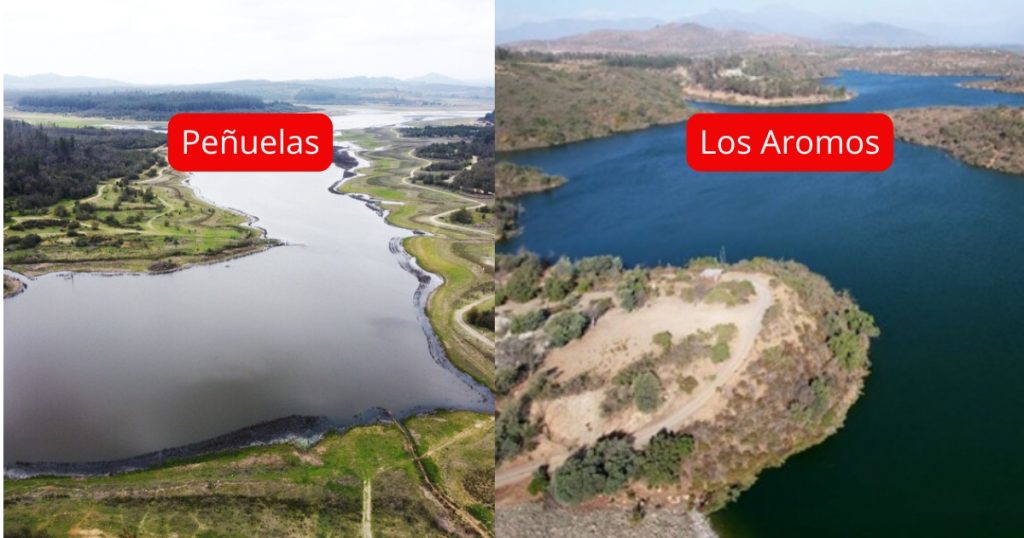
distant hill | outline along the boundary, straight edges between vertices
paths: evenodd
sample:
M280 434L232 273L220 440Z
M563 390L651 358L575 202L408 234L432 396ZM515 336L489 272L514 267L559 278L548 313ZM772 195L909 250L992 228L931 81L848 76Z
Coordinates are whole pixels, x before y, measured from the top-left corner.
M634 31L600 30L580 35L550 40L538 40L518 42L509 45L515 49L551 52L645 54L711 54L772 49L791 47L808 47L820 45L813 40L781 34L761 34L731 30L717 30L693 23L672 23L657 26L648 30Z
M134 85L113 80L84 77L66 77L52 74L23 77L5 75L6 100L15 101L26 95L37 93L78 93L84 90L110 90L130 88L145 92L216 91L247 95L270 101L281 101L326 104L384 104L418 106L427 106L456 101L478 101L486 103L493 101L493 82L483 81L478 83L462 81L435 73L405 80L392 77L369 77L363 76L326 79L275 81L263 79L253 79L194 84L150 85Z
M912 47L944 44L944 40L918 31L887 23L873 21L858 24L832 18L784 5L772 5L759 8L750 12L716 9L697 15L680 19L680 22L691 22L721 30L734 30L750 32L786 34L825 42L836 45L866 47Z
M835 29L833 34L827 41L839 45L867 47L918 47L938 44L938 40L923 33L900 27L882 23L873 22L858 25L840 26Z
M53 89L74 89L128 87L132 84L117 80L82 76L64 76L52 73L24 76L4 75L4 90Z
M501 45L520 41L535 40L548 40L586 33L598 30L646 30L664 22L653 18L626 18L622 19L558 19L546 21L525 23L513 27L496 29L496 44Z

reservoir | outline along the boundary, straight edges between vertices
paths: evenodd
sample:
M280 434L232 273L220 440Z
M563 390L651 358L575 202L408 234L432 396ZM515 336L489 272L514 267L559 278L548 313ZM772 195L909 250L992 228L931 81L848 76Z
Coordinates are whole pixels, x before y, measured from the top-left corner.
M1024 178L966 166L939 150L896 142L894 165L885 173L705 174L690 171L685 162L685 124L677 124L549 149L507 154L505 158L568 177L568 183L559 189L523 199L522 235L498 247L508 253L524 247L547 257L615 254L627 264L681 264L696 256L716 256L724 246L729 261L758 256L798 260L826 277L837 289L846 289L875 317L883 333L871 348L872 371L860 400L852 408L843 429L820 445L789 459L781 468L765 471L754 487L712 518L715 528L724 538L800 538L886 536L1024 536L1024 521L1017 515L1024 472L1019 448L1024 442L1024 330ZM859 94L849 102L795 110L854 112L937 105L984 106L1001 104L1024 105L1024 96L957 87L968 78L899 76L848 72L834 80ZM708 105L713 110L751 110Z
M380 406L401 414L423 409L452 408L493 412L491 393L430 352L429 341L412 299L419 283L389 250L389 240L412 233L389 225L357 199L330 193L327 189L342 177L342 170L333 167L322 173L194 174L189 181L199 194L214 203L258 216L258 224L287 245L247 257L162 275L51 274L31 281L27 292L5 301L4 466L20 461L79 462L113 460L201 441L256 424L293 415L324 417L334 424L347 425L367 409ZM355 128L402 122L427 115L479 117L480 113L406 112L340 115L336 128Z

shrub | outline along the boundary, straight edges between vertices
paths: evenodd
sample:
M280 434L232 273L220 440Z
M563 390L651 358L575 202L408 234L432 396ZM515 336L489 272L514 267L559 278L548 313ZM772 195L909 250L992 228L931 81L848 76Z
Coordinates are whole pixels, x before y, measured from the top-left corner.
M590 321L585 316L576 312L562 312L552 317L548 322L545 329L549 337L549 343L555 347L560 347L575 339L581 337Z
M20 243L21 248L34 248L42 242L42 238L38 234L29 234L21 238Z
M578 452L566 461L556 472L552 480L553 495L557 501L567 504L577 504L600 494L611 494L627 484L636 470L636 456L632 449L631 442L627 437L606 437L598 441L594 446Z
M496 369L495 376L495 391L499 394L506 394L515 386L520 382L527 372L525 365L521 365L517 367L500 367Z
M671 348L672 344L672 334L668 331L662 331L655 334L652 338L652 343L662 348L663 352L667 352Z
M560 301L566 297L575 287L575 277L572 264L565 258L561 258L548 272L548 274L544 281L544 296L551 301Z
M643 305L647 295L647 272L639 268L630 271L625 274L617 289L616 293L619 299L620 306L628 311L631 311L638 307Z
M637 375L633 381L632 385L634 402L639 410L646 413L652 412L660 406L661 402L661 386L660 381L653 371L647 370Z
M692 376L687 376L679 380L679 389L688 394L692 393L696 388L699 384L698 380Z
M512 315L510 322L509 329L512 334L518 334L539 329L547 318L547 314L544 310L536 309L520 315Z
M728 343L719 341L711 347L711 360L715 363L720 363L728 360L731 354Z
M532 495L537 495L546 492L549 486L550 482L546 466L542 466L535 471L528 487L528 492Z
M525 302L530 300L536 296L537 292L537 282L541 274L541 266L540 261L536 257L528 256L512 273L504 288L505 295L511 300L517 302Z
M469 225L473 223L473 216L466 208L462 208L452 213L451 217L451 221L456 223Z
M679 469L683 459L692 453L694 442L692 436L684 434L674 434L663 430L651 438L646 449L639 458L639 475L643 477L649 485L654 486L671 484L679 481Z

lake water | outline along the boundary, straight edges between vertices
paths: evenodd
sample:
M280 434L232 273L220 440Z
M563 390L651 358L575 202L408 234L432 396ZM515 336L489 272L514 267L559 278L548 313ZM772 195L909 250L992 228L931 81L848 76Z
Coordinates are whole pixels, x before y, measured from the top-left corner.
M505 253L525 247L546 256L617 254L628 264L682 263L695 256L717 255L723 246L730 260L761 256L799 260L852 294L877 320L883 334L871 347L872 371L862 397L851 410L843 430L823 443L764 473L755 486L712 520L724 538L1024 536L1024 519L1019 517L1020 485L1024 480L1020 448L1024 441L1024 272L1024 178L966 166L937 150L897 142L893 167L881 174L771 174L767 173L701 174L687 168L684 156L685 125L679 124L551 149L510 154L504 157L570 178L563 188L524 199L523 235L499 247ZM868 111L914 106L1024 104L1024 96L957 88L963 77L920 77L845 73L836 80L860 94L851 102L799 110Z
M289 245L239 259L163 275L49 275L31 281L27 292L5 301L4 352L4 465L20 461L75 462L116 459L203 440L260 422L291 415L327 416L335 424L345 424L369 407L380 406L399 412L438 407L493 411L492 395L442 359L433 358L413 298L419 280L401 267L388 242L412 233L389 225L357 199L327 192L343 171L334 167L322 173L195 174L190 182L206 199L259 217L258 225ZM346 128L368 127L421 118L421 114L381 116L356 112L338 123Z

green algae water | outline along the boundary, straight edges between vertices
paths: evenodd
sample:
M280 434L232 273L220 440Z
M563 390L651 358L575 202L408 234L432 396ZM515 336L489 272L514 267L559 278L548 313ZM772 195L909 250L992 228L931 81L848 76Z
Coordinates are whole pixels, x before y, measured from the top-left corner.
M525 247L544 256L618 254L628 264L682 263L695 256L717 255L724 246L729 261L756 256L796 259L852 294L875 317L883 332L871 349L872 371L861 399L852 407L843 429L823 443L789 459L782 468L767 470L739 500L713 516L714 527L723 538L924 537L1024 537L1024 518L1018 516L1024 472L1024 262L1024 178L966 166L936 149L897 143L894 165L885 173L801 174L700 174L685 164L685 125L674 125L551 149L504 155L508 159L569 178L564 188L523 199L522 235L499 247L507 253ZM859 93L851 102L804 109L822 111L873 111L915 106L1024 104L1024 96L957 88L958 77L920 77L846 73L836 81Z

